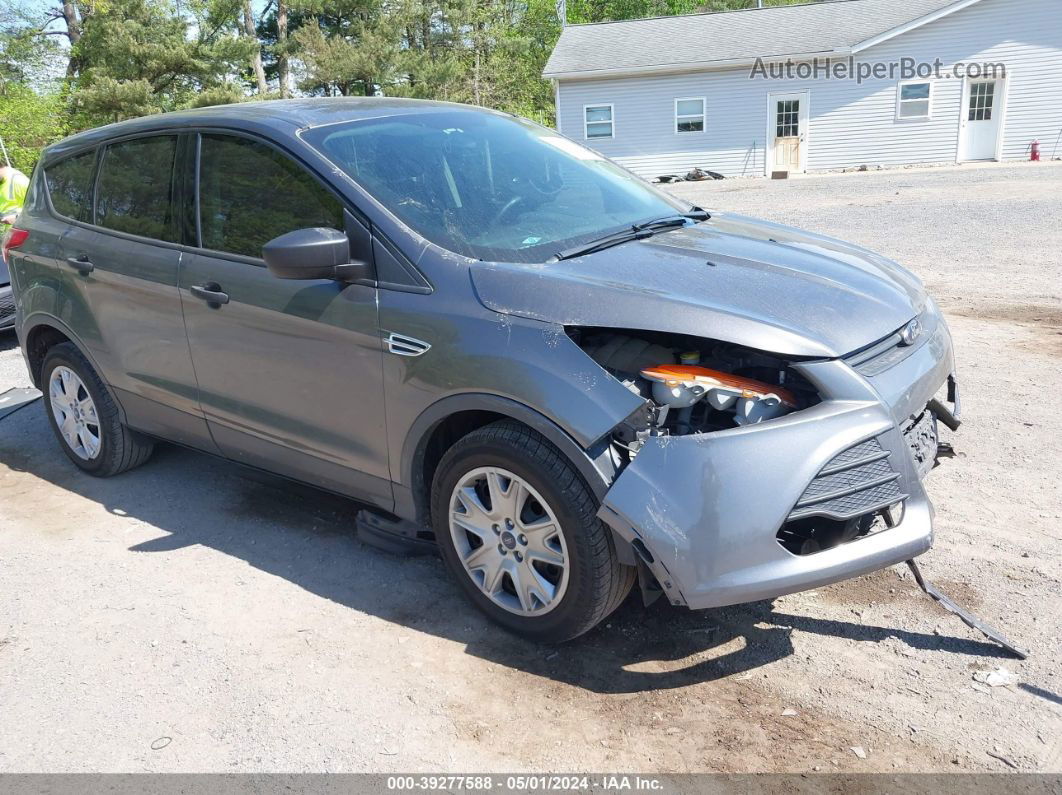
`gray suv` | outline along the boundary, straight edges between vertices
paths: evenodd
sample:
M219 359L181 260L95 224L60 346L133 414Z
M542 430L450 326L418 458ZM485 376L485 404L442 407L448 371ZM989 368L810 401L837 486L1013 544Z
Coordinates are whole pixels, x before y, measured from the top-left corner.
M772 597L862 574L917 556L932 545L932 509L921 481L936 458L937 424L958 425L951 341L944 320L916 277L884 257L833 239L689 205L648 185L608 160L551 130L511 116L468 106L394 99L320 99L245 104L153 116L85 132L48 147L34 173L24 212L4 243L14 287L17 332L32 378L45 394L46 415L66 456L90 475L111 476L146 462L157 439L171 441L355 498L372 512L363 524L379 536L434 544L469 598L498 623L528 637L557 642L586 632L616 608L638 580L644 597L699 609Z

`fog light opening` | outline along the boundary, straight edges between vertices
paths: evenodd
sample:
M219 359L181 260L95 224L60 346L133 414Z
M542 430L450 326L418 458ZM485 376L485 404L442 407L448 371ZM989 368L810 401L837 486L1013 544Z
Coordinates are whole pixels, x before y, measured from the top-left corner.
M879 529L884 529L885 523L876 512L846 520L839 520L822 517L808 517L786 522L776 536L779 544L794 555L809 555L824 551L865 536L875 530L875 525L880 525Z

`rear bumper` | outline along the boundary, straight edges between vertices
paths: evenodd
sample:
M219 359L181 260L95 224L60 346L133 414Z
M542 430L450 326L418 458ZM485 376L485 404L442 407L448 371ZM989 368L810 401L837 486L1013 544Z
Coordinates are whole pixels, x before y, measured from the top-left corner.
M15 324L15 304L11 284L0 286L0 330L5 330L13 328Z
M953 368L950 338L942 321L941 331L888 373L879 385L839 360L798 365L827 399L809 409L765 423L713 433L649 439L606 494L598 515L641 554L672 603L705 608L770 598L858 576L914 557L930 549L933 539L933 508L923 487L903 431L913 411L920 411L948 379ZM903 501L903 517L895 526L813 554L797 555L779 544L778 533L800 500L807 500L808 486L850 448L875 439L895 477L882 492L867 492L865 506L871 514L887 503ZM831 509L844 510L849 504L835 500Z

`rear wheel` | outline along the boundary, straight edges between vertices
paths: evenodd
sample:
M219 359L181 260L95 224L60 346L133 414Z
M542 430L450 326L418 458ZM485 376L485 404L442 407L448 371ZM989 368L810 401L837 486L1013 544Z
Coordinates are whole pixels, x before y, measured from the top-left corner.
M122 425L117 407L99 376L79 350L71 343L62 343L51 348L45 356L42 368L42 382L45 392L45 407L49 422L64 452L79 468L92 475L104 477L120 473L144 463L153 451L153 441Z
M461 439L443 456L434 479L432 501L433 526L443 558L471 600L493 620L516 633L541 641L556 642L567 640L588 631L618 607L633 585L636 570L619 564L610 531L595 515L597 508L595 497L566 458L542 436L515 422L503 421L481 428Z

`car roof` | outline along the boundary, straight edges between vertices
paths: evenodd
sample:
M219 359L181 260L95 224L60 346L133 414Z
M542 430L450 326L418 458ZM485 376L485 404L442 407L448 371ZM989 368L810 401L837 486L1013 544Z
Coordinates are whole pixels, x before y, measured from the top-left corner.
M118 122L72 135L46 148L41 159L51 161L67 154L93 146L103 141L144 132L175 130L192 127L213 126L262 132L272 131L292 134L300 129L338 122L440 111L457 111L495 114L499 112L475 106L456 103L400 98L370 97L327 97L245 102L157 114Z

